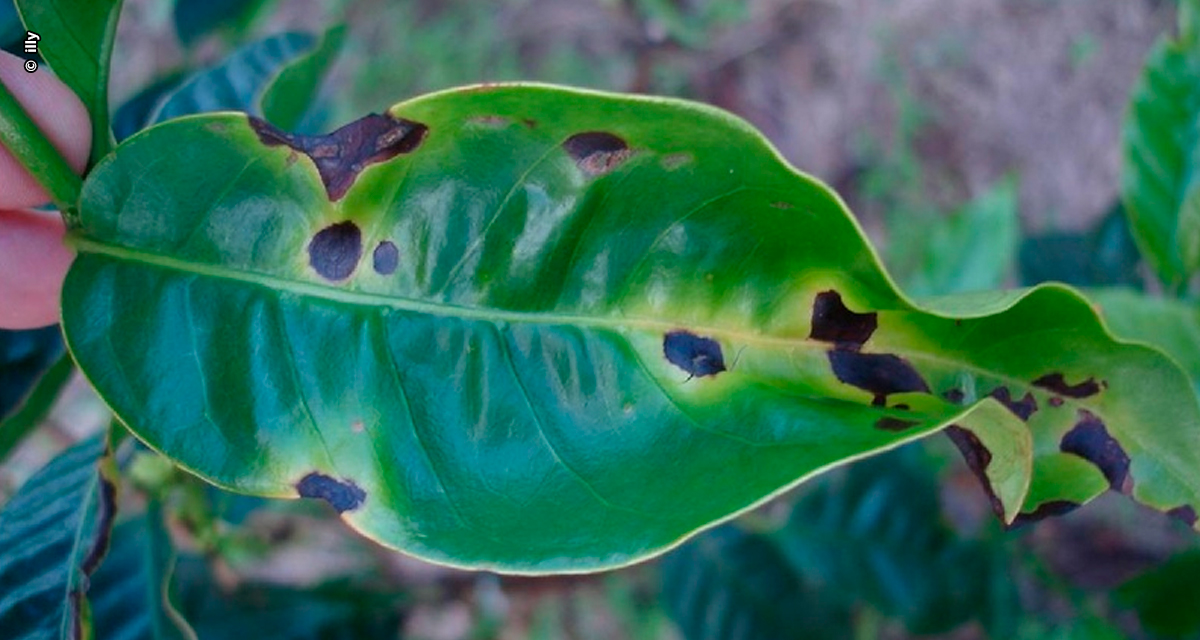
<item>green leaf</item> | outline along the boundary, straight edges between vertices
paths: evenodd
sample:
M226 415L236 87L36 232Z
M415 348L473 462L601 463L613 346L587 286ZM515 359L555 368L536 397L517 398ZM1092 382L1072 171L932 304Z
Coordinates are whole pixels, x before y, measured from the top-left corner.
M270 4L270 0L175 0L173 18L176 34L185 46L191 46L204 36L224 26L232 26L236 28L244 28Z
M851 622L850 610L842 603L836 589L823 589L805 582L790 568L784 555L769 536L745 532L732 525L726 525L700 536L667 556L662 560L663 600L668 611L686 640L812 640L849 637Z
M796 503L786 528L777 535L794 569L809 582L827 585L847 606L863 601L886 616L902 620L910 632L917 634L944 633L973 618L981 621L996 638L1013 637L1015 614L1020 609L1015 586L1001 551L980 540L962 539L944 522L938 498L937 482L916 449L909 448L857 463Z
M90 636L91 621L86 596L88 577L97 567L107 548L115 507L114 471L105 452L104 438L94 437L81 442L54 459L28 481L0 513L0 628L13 640L60 638L66 640Z
M260 103L264 89L292 62L302 59L317 46L317 39L308 33L290 32L271 36L242 47L232 53L215 67L198 73L164 98L151 121L158 122L191 114L214 111L233 110L261 114Z
M1122 131L1124 167L1122 175L1122 192L1132 229L1144 256L1165 284L1174 288L1180 288L1200 266L1200 189L1196 169L1200 164L1197 121L1200 116L1200 43L1195 38L1176 40L1164 36L1152 50L1132 94L1131 102Z
M1086 502L1112 486L1162 511L1200 505L1200 411L1185 374L1153 348L1114 342L1083 297L1062 286L941 298L919 309L896 291L850 215L827 187L787 166L749 125L719 110L683 101L613 95L534 85L491 85L431 94L358 121L328 136L293 136L237 113L173 120L131 138L89 177L71 240L78 253L63 292L65 335L81 369L124 423L148 445L222 488L267 496L324 498L351 526L386 544L441 563L518 572L597 570L647 558L832 466L889 449L955 423L981 431L971 455L1011 521L1019 511L1035 517ZM1019 422L1030 438L993 438ZM997 477L992 460L1001 468L1031 477Z
M317 45L309 52L288 63L267 86L262 96L262 113L265 120L282 129L292 131L297 129L310 109L311 104L323 79L342 47L346 33L346 26L338 26L326 32Z
M917 297L1000 288L1012 271L1018 249L1018 212L1017 207L1018 183L1014 178L1000 181L989 190L968 203L959 211L929 228L921 241L922 265L904 282L906 291Z
M6 47L23 42L25 34L25 30L12 0L0 0L0 47Z
M1126 339L1140 341L1158 348L1181 365L1188 374L1195 389L1200 395L1200 312L1195 305L1176 300L1153 297L1126 289L1097 289L1089 291L1088 295L1102 308L1105 320L1114 334Z
M249 637L260 637L284 640L356 640L364 638L395 638L400 625L400 606L404 601L402 595L359 579L339 579L301 589L269 584L243 583L233 590L222 589L202 559L194 556L184 556L179 559L172 593L180 611L195 628L197 637L206 640L230 640Z
M108 154L114 144L110 128L108 96L108 81L113 45L122 2L118 0L17 0L16 5L27 29L39 34L38 51L51 66L60 79L77 94L89 112L92 125L91 165Z
M1200 583L1195 579L1200 573L1200 550L1190 550L1177 554L1158 567L1154 568L1122 585L1116 592L1116 600L1135 610L1144 627L1155 634L1167 638L1193 638L1200 633L1200 609L1195 604L1200 601Z
M1118 201L1093 228L1084 232L1054 232L1026 238L1021 244L1019 255L1021 283L1028 286L1051 280L1077 286L1139 286L1143 283L1137 269L1140 259L1137 246L1130 231L1124 207Z
M117 638L128 640L172 640L198 637L175 608L170 596L176 555L164 523L161 504L150 499L146 513L120 523L113 530L111 547L104 561L93 576L88 593L94 621L95 637L100 639Z
M75 365L69 356L63 354L52 367L43 374L34 388L11 416L4 416L0 424L0 464L19 445L21 441L43 421L69 380Z
M53 326L39 329L17 331L0 329L0 416L7 417L30 392L38 380L65 353L60 328Z

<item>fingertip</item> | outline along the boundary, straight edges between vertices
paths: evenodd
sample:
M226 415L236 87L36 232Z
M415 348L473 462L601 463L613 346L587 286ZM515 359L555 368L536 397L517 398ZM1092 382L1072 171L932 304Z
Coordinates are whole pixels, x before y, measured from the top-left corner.
M28 211L0 211L0 226L4 231L0 236L0 328L13 329L29 329L54 324L59 321L61 288L68 268L73 260L73 253L63 243L64 225L59 215Z
M86 108L72 91L45 68L32 73L25 71L23 59L0 50L0 80L21 104L37 125L77 173L82 173L86 165L91 145L91 125ZM14 209L34 206L46 202L49 198L37 182L17 161L8 150L0 146L0 184L5 185L0 191L0 207Z

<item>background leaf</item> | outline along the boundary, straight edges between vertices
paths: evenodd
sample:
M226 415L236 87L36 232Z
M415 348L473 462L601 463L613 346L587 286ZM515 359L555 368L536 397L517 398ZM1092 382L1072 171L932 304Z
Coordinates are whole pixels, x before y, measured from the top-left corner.
M63 355L38 381L35 387L24 400L16 412L0 421L0 462L4 461L7 457L27 435L40 425L67 384L74 370L74 364L69 356Z
M1164 638L1193 638L1200 634L1200 610L1195 606L1200 600L1200 583L1195 579L1200 573L1200 550L1192 550L1174 556L1163 564L1131 580L1119 588L1115 594L1118 601L1135 610L1144 628Z
M121 0L17 0L16 5L27 29L40 35L39 52L52 67L60 79L77 94L89 112L92 125L91 165L108 154L113 145L109 116L108 91L108 79L114 38L122 4Z
M976 618L997 638L1012 637L1020 607L1017 591L1002 551L983 542L960 536L945 523L938 500L937 483L919 449L910 447L872 459L861 461L820 484L818 489L802 497L796 504L786 527L777 535L791 565L807 582L825 585L848 605L864 603L889 617L900 619L913 634L943 633Z
M176 33L181 42L186 46L191 46L204 36L223 27L243 27L270 5L272 0L174 0L173 20Z
M151 498L145 513L120 523L113 529L111 547L102 564L92 577L89 593L96 638L130 640L173 640L196 639L195 633L175 610L170 598L170 586L176 560L175 551L164 525L161 505Z
M989 190L968 203L960 210L930 226L927 233L918 236L922 255L921 267L904 280L904 290L913 296L920 297L1000 288L1013 270L1018 243L1017 179L1010 178L1000 181Z
M30 391L36 382L65 352L61 332L57 326L23 331L0 330L0 417L7 417Z
M57 457L30 479L0 512L0 629L4 629L7 638L18 640L55 638L64 640L85 637L90 624L86 598L88 575L94 571L107 549L115 506L115 493L111 460L104 457L105 443L101 437L94 437L81 442Z
M263 90L290 63L299 59L317 46L318 39L308 33L290 32L270 36L237 49L215 67L198 73L167 95L152 118L152 122L160 122L185 115L212 111L231 110L260 114L260 102Z
M1173 288L1180 288L1200 266L1200 192L1196 169L1200 164L1196 122L1200 112L1200 42L1193 38L1176 40L1164 35L1149 54L1141 77L1133 90L1130 107L1122 132L1124 163L1122 174L1122 193L1133 233L1147 260L1164 283Z
M312 104L322 81L341 49L346 36L346 26L338 26L327 31L311 51L286 64L266 87L262 95L262 114L265 120L286 131L302 133L317 133L312 126L302 126L306 115L312 113Z
M745 532L733 525L725 525L701 536L668 555L662 560L663 598L666 608L687 640L814 640L822 638L845 638L851 625L850 611L830 589L823 590L803 582L802 576L794 572L773 540L767 536Z
M1031 285L1054 280L1076 286L1119 286L1140 287L1143 281L1137 269L1141 259L1137 246L1130 231L1124 207L1118 201L1093 228L1083 232L1055 232L1025 238L1021 244L1019 258L1022 285Z

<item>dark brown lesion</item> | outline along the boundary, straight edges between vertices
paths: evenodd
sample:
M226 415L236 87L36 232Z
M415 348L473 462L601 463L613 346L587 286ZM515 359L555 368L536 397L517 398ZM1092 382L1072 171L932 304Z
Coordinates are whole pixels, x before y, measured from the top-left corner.
M897 393L916 392L929 393L929 388L925 381L912 365L904 359L892 354L866 354L855 351L835 349L827 353L833 372L839 381L867 391L874 395L872 405L877 406L886 406L886 396Z
M1077 423L1060 441L1060 451L1078 456L1096 465L1108 481L1113 490L1129 493L1132 488L1132 478L1129 473L1130 459L1119 442L1111 436L1102 420L1091 412L1080 409L1078 413Z
M1098 394L1104 385L1102 381L1098 382L1094 377L1090 377L1083 381L1073 385L1067 383L1064 374L1060 372L1053 372L1037 379L1032 382L1034 386L1045 389L1063 396L1080 399L1089 397Z
M1011 412L1023 421L1028 421L1032 414L1036 412L1038 408L1037 401L1031 392L1027 392L1021 399L1014 399L1011 395L1009 388L1005 386L1001 386L992 391L989 395L1003 405Z
M377 245L373 253L373 257L372 261L374 270L381 275L389 275L395 272L399 263L399 251L396 245L390 241L384 240Z
M307 156L314 162L331 201L337 201L345 195L357 177L366 167L413 151L420 146L428 132L428 127L424 124L388 115L372 114L348 124L328 134L311 136L284 132L264 121L253 117L249 118L250 125L263 143L269 146L287 146Z
M675 330L664 335L663 350L665 358L672 364L678 367L693 377L714 376L726 370L721 346L716 340L706 337L702 337L685 330Z
M1003 521L1005 516L1003 504L996 493L986 472L992 460L992 455L990 451L974 433L957 425L951 425L944 431L961 453L968 467L983 487L995 514Z
M353 221L343 221L326 227L315 234L308 246L309 260L310 266L322 277L331 281L340 281L352 276L362 255L362 234L360 228Z
M318 472L312 472L303 477L296 485L296 490L301 497L320 499L326 501L339 513L355 510L363 504L366 498L366 492L352 481L345 479L339 480Z
M1183 522L1190 527L1195 527L1197 520L1197 514L1194 508L1189 505L1184 505L1170 509L1166 513L1167 515Z
M920 424L920 422L916 420L905 419L892 416L886 416L879 419L875 422L875 427L879 429L894 432L898 432L907 430Z
M567 154L572 158L583 173L594 176L607 174L624 162L633 154L624 139L612 133L601 131L589 131L575 134L566 139L562 145Z
M1080 504L1072 501L1064 500L1054 500L1040 504L1034 511L1027 513L1020 513L1008 527L1010 529L1014 529L1043 520L1050 517L1055 517L1064 515L1073 511L1081 506Z
M819 293L815 298L813 307L810 338L819 341L833 343L838 349L858 351L878 327L877 313L872 312L860 313L849 310L845 305L840 294L832 289Z

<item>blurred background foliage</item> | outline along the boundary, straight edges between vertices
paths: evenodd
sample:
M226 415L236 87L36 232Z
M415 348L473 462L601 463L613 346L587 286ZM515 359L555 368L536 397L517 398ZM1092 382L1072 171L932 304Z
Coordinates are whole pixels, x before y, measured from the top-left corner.
M1185 346L1184 363L1196 380L1200 364L1194 307L1161 298L1150 304L1136 292L1160 290L1142 262L1119 201L1120 130L1130 91L1152 42L1175 23L1174 3L1150 0L582 0L129 0L124 10L113 63L111 96L118 139L166 118L216 109L250 110L303 133L324 131L422 92L482 81L528 80L693 98L730 109L758 126L794 165L833 185L851 206L902 287L916 297L1060 281L1087 288L1123 286L1096 294L1104 308L1129 309L1112 323L1126 335L1151 335ZM110 553L91 588L98 638L270 638L559 639L1015 638L1019 639L1200 638L1200 543L1187 528L1118 498L1016 530L1004 530L955 449L940 437L824 475L765 506L689 541L662 559L600 575L533 578L458 572L393 554L347 532L323 505L267 501L228 494L201 484L131 441L115 448L126 486ZM52 412L19 448L0 447L0 500L7 501L49 457L108 423L104 409L79 381L65 378ZM0 332L0 416L8 415L63 351L54 328L32 332ZM10 1L0 0L0 46L18 54L24 34Z

